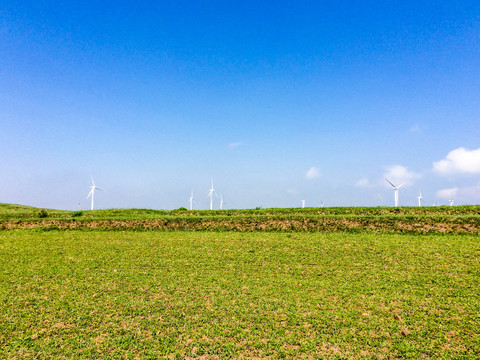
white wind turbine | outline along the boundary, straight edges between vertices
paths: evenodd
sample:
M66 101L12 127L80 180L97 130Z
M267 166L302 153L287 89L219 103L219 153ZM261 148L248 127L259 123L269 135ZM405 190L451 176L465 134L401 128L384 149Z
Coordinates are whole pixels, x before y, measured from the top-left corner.
M220 202L219 206L220 210L223 210L223 203L224 205L223 197L224 196L220 195Z
M403 182L400 186L396 186L391 182L387 179L384 179L393 187L394 193L395 203L395 207L398 207L398 198L399 200L398 193L398 189L402 187L404 184Z
M454 200L449 200L449 202L450 206L454 206Z
M421 203L423 198L421 193L420 191L419 196L417 196L418 202L418 206L421 207Z
M214 195L218 196L214 189L213 179L212 177L211 186L211 187L207 196L208 197L210 197L210 210L213 210L213 195L216 194Z
M193 210L193 200L194 202L193 188L191 191L191 195L189 199L189 209L192 210Z
M302 206L300 207L305 208L305 200L301 200L301 201Z
M92 184L91 189L88 195L87 196L87 200L90 196L91 198L91 210L95 209L94 208L94 194L95 190L99 190L103 191L102 189L96 186L94 182L93 177L92 178Z

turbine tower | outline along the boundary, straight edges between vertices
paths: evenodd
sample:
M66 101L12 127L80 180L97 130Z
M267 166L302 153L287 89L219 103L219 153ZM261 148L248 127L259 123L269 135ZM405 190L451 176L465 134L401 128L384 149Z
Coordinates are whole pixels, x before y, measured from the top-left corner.
M305 208L305 200L301 200L302 208Z
M418 206L421 207L421 203L423 198L422 199L422 195L420 191L419 196L417 196L418 202Z
M214 195L218 196L214 189L213 179L212 177L211 183L211 187L207 196L208 197L210 197L210 210L213 210L213 195L216 194Z
M192 210L193 210L193 200L194 202L193 188L191 191L191 195L189 199L189 209Z
M223 203L224 205L223 197L224 196L220 195L220 207L219 205L220 210L223 210Z
M93 177L92 178L92 184L91 189L88 195L87 196L87 200L90 196L91 198L91 210L95 209L94 208L94 194L95 190L99 190L103 191L102 189L96 186L94 182Z
M400 186L396 186L391 182L387 179L385 179L393 188L394 191L395 207L398 207L398 198L399 200L398 193L398 189L402 187L404 184L403 182Z
M449 200L450 206L454 206L454 200Z

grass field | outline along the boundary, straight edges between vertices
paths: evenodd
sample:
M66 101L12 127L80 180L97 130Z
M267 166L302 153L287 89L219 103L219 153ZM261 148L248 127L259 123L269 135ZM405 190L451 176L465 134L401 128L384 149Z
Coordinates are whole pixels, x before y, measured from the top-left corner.
M219 210L214 211L177 209L172 210L134 209L114 209L87 211L67 211L36 208L0 203L0 230L26 229L49 230L122 230L201 231L302 232L353 232L374 231L386 233L425 234L480 234L480 206L430 207L404 207L400 208L378 207L371 208L359 207L315 208L292 208L288 209L274 208L269 209Z
M391 358L408 359L480 359L480 243L477 235L418 235L365 233L194 232L72 231L9 230L0 232L0 358L136 359L177 358L300 358L323 359Z

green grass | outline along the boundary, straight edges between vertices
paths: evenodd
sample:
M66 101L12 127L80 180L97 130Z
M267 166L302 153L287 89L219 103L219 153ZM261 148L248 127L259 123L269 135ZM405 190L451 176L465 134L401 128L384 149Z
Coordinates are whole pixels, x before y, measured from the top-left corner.
M134 209L113 209L89 211L70 211L43 209L6 204L0 204L0 230L25 229L35 228L41 230L60 229L64 230L79 229L90 230L94 229L135 230L194 231L261 231L316 232L347 231L351 232L372 231L394 233L426 234L437 233L480 234L480 206L395 208L382 207L372 208L353 207L339 208L307 208L242 210L190 211L182 209L172 210Z
M0 232L0 358L66 358L70 359L167 358L316 358L321 359L392 358L465 359L480 358L480 243L475 235L428 235L416 236L396 234L195 232L41 231L16 230Z
M277 208L255 209L203 210L186 210L182 209L170 210L142 209L122 209L82 210L80 218L97 219L129 220L142 219L155 219L161 217L210 217L214 216L225 217L232 217L241 216L245 217L266 216L388 216L392 215L405 216L480 216L480 205L463 206L411 207L402 207L398 208L388 207L338 207L316 208ZM0 221L28 219L38 219L40 210L46 210L49 218L56 219L72 218L77 211L73 211L38 208L20 205L0 203Z

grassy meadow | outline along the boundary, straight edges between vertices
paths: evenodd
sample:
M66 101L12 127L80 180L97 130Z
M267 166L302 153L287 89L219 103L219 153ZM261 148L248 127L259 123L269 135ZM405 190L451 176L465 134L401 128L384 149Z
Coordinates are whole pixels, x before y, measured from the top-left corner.
M265 232L173 231L45 230L39 228L31 230L0 230L0 358L11 359L189 359L265 358L344 359L480 359L480 241L476 234L444 234L420 235L374 232Z
M112 209L88 211L68 211L36 208L0 203L0 230L28 229L47 230L124 230L147 231L153 230L168 231L201 231L274 232L372 232L414 234L480 234L480 206L428 207L404 207L400 208L376 207L298 208L283 208L228 210L196 210L190 211L184 208L173 210L131 209Z

